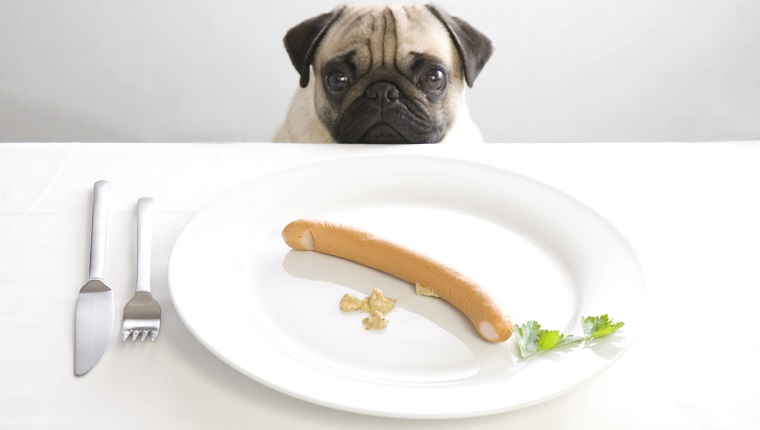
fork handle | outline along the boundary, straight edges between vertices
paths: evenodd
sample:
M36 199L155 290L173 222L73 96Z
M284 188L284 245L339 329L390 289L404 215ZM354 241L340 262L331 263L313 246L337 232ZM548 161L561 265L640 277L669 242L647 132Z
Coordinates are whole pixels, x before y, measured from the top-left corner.
M89 280L102 280L104 275L107 224L108 218L108 212L110 197L110 182L103 180L95 182L93 189L92 208L91 241L90 253Z
M137 278L136 291L141 292L150 292L151 245L152 241L153 207L153 198L141 198L138 200L137 233Z

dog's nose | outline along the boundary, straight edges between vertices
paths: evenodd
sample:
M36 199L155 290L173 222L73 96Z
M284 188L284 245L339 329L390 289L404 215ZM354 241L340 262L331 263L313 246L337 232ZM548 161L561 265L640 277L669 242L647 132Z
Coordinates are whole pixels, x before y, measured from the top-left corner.
M365 92L365 96L370 99L378 99L378 98L382 101L388 101L397 99L400 97L400 93L397 87L391 83L385 82L376 82L369 87Z

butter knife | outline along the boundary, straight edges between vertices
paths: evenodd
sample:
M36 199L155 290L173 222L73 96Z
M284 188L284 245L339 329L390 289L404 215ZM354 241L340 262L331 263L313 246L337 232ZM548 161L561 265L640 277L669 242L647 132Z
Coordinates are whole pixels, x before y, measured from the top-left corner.
M89 281L81 288L77 303L75 337L75 374L79 376L83 375L93 368L102 356L110 341L114 326L114 302L112 290L103 283L103 278L105 259L106 236L110 186L109 182L101 180L94 184L92 207L92 220Z

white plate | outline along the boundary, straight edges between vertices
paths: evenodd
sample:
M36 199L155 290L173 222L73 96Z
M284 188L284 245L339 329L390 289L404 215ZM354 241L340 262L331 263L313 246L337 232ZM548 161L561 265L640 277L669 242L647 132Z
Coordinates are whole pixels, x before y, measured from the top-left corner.
M449 418L492 414L531 405L564 392L606 367L629 346L639 329L644 280L635 255L620 234L599 215L567 195L528 178L485 165L433 157L394 155L344 157L305 165L263 177L230 190L200 210L180 233L169 261L169 283L176 310L191 331L212 352L245 375L286 394L329 407L372 415L414 418ZM580 316L607 314L627 324L620 332L589 345L557 349L526 359L520 359L514 336L503 344L490 344L480 339L466 318L440 299L416 296L413 287L387 275L335 257L289 249L280 238L281 229L291 220L303 217L321 218L353 224L419 250L481 282L518 324L534 319L545 327L581 335ZM390 326L381 332L365 331L361 323L362 315L338 311L338 302L345 292L366 296L375 286L397 300L397 309L389 313Z

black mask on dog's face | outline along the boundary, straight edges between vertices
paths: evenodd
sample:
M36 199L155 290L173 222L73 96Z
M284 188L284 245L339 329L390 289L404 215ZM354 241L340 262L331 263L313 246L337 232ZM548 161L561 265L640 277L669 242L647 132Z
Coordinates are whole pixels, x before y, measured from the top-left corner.
M464 82L471 86L475 78L491 55L492 49L488 39L466 23L431 6L422 8L373 10L372 15L356 8L342 8L306 21L288 32L285 43L292 62L301 75L301 86L306 87L314 76L315 109L320 120L338 143L435 143L442 139L454 121L461 105ZM314 75L309 74L313 65Z
M443 62L418 55L409 69L383 67L361 74L362 68L352 62L353 54L327 62L321 70L323 92L329 108L320 110L320 119L327 127L337 142L346 143L413 143L436 142L441 140L453 118L450 118L443 102L449 88L449 74Z

